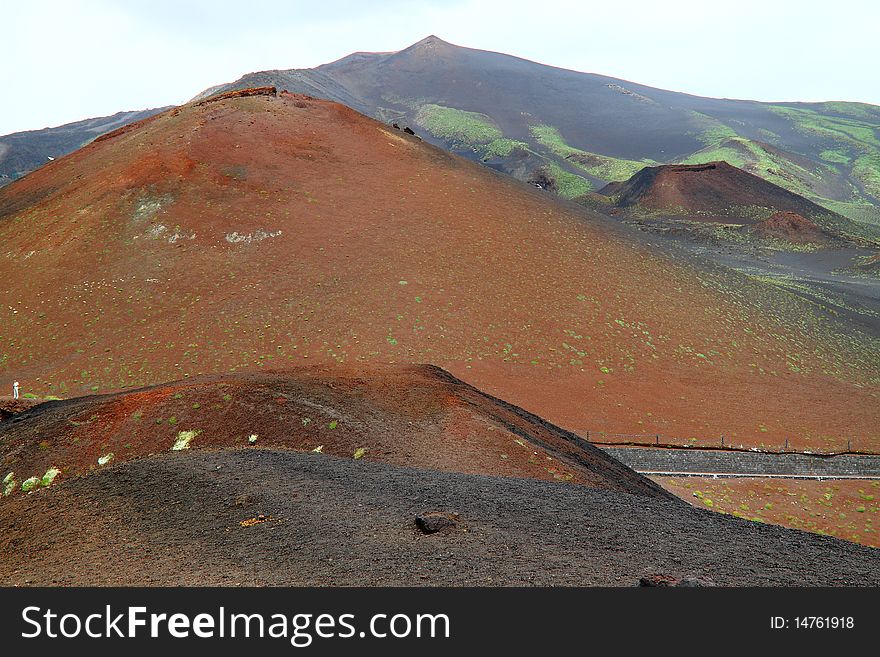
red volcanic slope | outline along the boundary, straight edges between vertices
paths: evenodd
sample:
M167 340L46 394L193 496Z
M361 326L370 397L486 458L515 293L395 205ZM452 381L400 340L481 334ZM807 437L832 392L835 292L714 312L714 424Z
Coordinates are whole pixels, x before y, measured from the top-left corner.
M345 367L336 365L278 372L213 376L105 396L93 396L46 404L0 424L2 477L13 471L18 495L21 482L32 476L42 476L51 466L61 470L58 481L99 469L103 465L170 451L182 432L195 432L187 448L283 448L331 455L433 470L560 481L656 497L668 497L664 490L585 441L514 406L487 396L434 366Z
M198 375L317 363L435 363L475 386L575 431L598 430L706 437L723 433L732 441L759 443L788 436L791 444L820 444L845 432L866 442L879 437L878 349L868 338L846 334L807 303L734 274L704 270L640 244L605 219L581 211L333 103L269 92L190 104L143 121L58 160L0 190L0 390L17 377L24 390L66 396L130 388Z
M700 215L714 215L740 217L747 224L759 219L747 213L742 215L739 210L758 207L796 213L806 217L828 216L834 213L798 195L722 161L693 165L664 165L644 168L624 182L608 184L600 193L613 197L618 207L638 206L661 210L668 209Z

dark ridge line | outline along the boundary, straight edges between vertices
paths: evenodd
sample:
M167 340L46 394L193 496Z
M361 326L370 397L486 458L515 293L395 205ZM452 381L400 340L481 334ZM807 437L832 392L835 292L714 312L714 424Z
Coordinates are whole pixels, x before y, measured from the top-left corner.
M441 367L431 364L421 366L451 385L461 386L471 392L490 400L502 408L525 420L535 424L566 441L583 452L599 457L595 462L585 459L577 453L567 454L539 439L527 436L497 413L490 416L511 432L548 451L557 455L562 460L569 460L584 466L593 471L598 470L601 475L619 477L636 475L643 487L653 495L661 495L665 497L677 498L654 482L644 477L627 465L613 457L610 461L600 455L610 456L576 434L552 423L522 408L483 391L459 379ZM473 401L462 399L473 407Z

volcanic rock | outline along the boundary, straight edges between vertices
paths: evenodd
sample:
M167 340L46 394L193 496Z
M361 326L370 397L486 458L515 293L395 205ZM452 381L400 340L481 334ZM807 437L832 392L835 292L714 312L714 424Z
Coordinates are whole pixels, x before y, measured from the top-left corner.
M432 534L450 528L455 527L458 523L459 518L458 514L436 511L431 511L418 514L415 519L417 527L425 534Z
M677 578L669 575L655 573L642 576L639 581L639 587L673 587L678 585L679 581Z

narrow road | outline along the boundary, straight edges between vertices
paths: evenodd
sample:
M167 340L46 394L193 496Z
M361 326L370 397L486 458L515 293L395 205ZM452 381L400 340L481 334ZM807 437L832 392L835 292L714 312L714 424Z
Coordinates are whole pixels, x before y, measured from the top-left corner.
M638 472L647 475L730 477L755 477L861 479L880 479L880 455L853 455L821 456L789 453L781 454L711 450L638 447L611 447L603 446L602 449Z

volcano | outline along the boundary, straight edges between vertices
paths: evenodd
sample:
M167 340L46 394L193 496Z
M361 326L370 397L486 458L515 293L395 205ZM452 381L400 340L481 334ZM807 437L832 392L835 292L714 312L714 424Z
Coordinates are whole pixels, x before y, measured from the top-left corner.
M806 231L827 238L847 230L848 220L800 196L723 161L694 165L667 165L644 168L624 182L608 184L599 193L610 198L617 208L637 208L696 219L746 224L766 223L765 230L782 229L782 215L799 217L798 226L791 225L792 234ZM816 224L821 224L825 230L820 229Z
M794 296L657 246L627 228L337 104L268 87L204 98L110 133L0 189L0 257L5 272L0 283L0 386L19 379L25 392L63 397L124 390L194 377L307 365L434 364L468 383L579 434L600 431L701 437L721 435L753 445L776 437L804 445L821 445L844 430L868 443L878 438L878 352L875 342Z
M850 228L867 237L878 237L880 190L880 150L874 136L880 124L880 107L859 103L773 103L701 97L657 88L603 75L563 69L500 53L459 46L432 35L397 52L358 52L317 68L258 71L207 92L267 85L340 102L382 121L415 128L426 140L526 181L547 181L541 186L569 199L597 190L610 182L623 182L644 167L665 164L703 164L723 160L856 221Z
M773 103L701 97L660 89L599 74L567 70L508 55L455 45L433 35L397 52L358 52L312 69L269 70L249 73L234 82L216 85L196 96L197 101L228 90L267 86L342 103L387 124L415 129L425 140L568 198L575 198L614 182L622 182L644 167L662 164L702 164L722 160L854 220L848 227L864 237L878 238L876 224L880 223L880 148L874 136L880 124L880 107L859 103ZM0 137L0 185L64 154L117 125L139 118L134 112L48 129Z

